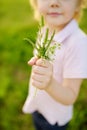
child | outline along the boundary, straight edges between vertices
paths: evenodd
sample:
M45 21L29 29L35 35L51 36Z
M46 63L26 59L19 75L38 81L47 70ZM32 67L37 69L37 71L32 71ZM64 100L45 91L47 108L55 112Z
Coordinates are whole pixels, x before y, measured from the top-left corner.
M34 5L34 7L36 11L39 15L43 15L43 16L45 20L45 26L43 29L43 34L45 31L46 27L48 27L50 31L50 35L55 29L56 32L52 44L59 43L61 44L61 48L56 50L55 53L53 62L51 62L47 60L39 59L35 57L31 58L31 60L27 63L32 66L32 70L30 82L30 87L29 94L25 103L23 110L25 113L32 113L32 115L36 129L37 130L65 130L67 127L68 122L71 120L73 111L73 105L77 98L80 90L81 82L82 84L83 79L87 78L87 57L86 59L87 53L87 37L85 33L79 28L76 20L79 15L79 14L83 0L31 0ZM38 90L34 98L35 90L35 88L38 88Z

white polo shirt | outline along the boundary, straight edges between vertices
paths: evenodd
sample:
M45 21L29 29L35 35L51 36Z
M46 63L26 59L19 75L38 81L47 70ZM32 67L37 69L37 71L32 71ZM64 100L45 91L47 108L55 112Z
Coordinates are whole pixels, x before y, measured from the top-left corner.
M78 26L77 22L74 20L72 20L63 30L56 34L55 33L54 39L57 43L61 43L61 49L57 49L55 52L55 54L53 64L53 71L54 69L53 75L56 80L60 83L62 83L63 79L66 78L87 78L87 38L86 34L82 32ZM30 84L29 90L29 94L23 107L23 111L26 113L31 113L37 110L52 124L54 124L57 122L60 126L64 125L71 120L73 111L73 105L64 105L59 102L56 101L43 90L39 90L39 88L36 95L34 98L35 91L35 87L34 87Z

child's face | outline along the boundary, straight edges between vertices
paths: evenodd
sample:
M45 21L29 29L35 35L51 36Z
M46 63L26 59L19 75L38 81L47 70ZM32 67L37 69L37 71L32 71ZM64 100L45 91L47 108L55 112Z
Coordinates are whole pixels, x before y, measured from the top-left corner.
M81 0L37 0L37 8L40 13L41 14L43 15L45 20L48 25L55 26L63 28L74 16L76 12L77 10L78 12L79 7L79 3L77 3Z

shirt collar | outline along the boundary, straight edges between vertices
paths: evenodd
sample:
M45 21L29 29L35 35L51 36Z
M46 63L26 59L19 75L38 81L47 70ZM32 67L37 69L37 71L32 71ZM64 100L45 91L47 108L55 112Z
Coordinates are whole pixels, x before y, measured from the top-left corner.
M53 41L61 43L66 39L75 31L76 31L76 30L78 27L78 25L75 19L74 19L66 26L65 26L63 30L55 34L54 39L53 37Z

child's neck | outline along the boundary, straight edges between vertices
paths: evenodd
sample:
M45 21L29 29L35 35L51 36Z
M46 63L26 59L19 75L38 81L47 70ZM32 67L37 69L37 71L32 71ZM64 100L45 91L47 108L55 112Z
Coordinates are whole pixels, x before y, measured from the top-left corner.
M47 28L49 28L49 34L52 34L55 30L55 34L56 33L60 32L63 28L55 27L57 26L53 27L55 26L50 26L46 25Z
M61 31L68 23L60 26L55 26L47 24L46 25L47 29L48 27L49 29L50 34L53 33L54 29L56 34L57 33Z

